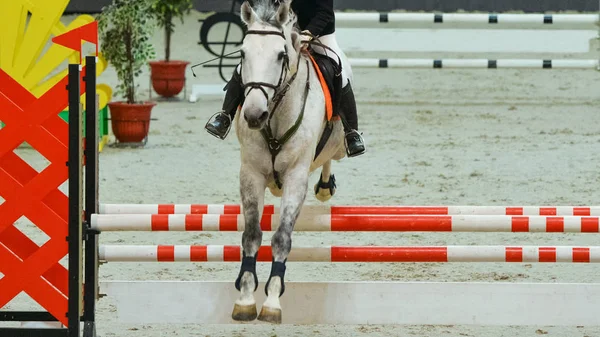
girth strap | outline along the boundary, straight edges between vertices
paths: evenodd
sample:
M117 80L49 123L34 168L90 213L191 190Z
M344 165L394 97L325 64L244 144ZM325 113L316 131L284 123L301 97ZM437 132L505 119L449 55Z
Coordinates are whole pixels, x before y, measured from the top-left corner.
M313 160L317 160L316 159L321 153L328 141L332 133L333 129L333 122L329 121L328 121L322 133L321 139L317 145L316 151Z

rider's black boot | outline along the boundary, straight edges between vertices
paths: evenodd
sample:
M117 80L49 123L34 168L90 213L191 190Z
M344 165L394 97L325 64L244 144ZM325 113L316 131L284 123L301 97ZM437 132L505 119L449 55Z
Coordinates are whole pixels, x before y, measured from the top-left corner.
M346 150L348 157L355 157L363 154L367 151L362 137L358 130L358 122L357 109L354 95L351 84L349 82L342 90L341 104L340 109L344 115L346 122L344 125Z
M226 86L226 94L221 111L212 116L205 127L208 133L222 140L226 138L231 127L232 121L239 106L243 101L244 96L241 82L241 78L236 69L234 71L231 79Z

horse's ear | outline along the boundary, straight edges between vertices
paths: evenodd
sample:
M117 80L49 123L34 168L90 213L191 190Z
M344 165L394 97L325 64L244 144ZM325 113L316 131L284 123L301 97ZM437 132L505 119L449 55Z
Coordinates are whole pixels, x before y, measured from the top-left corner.
M249 2L250 1L244 1L240 9L241 13L241 18L244 23L249 26L250 25L254 22L256 21L256 14L253 9Z
M279 7L276 15L276 19L279 24L279 25L284 26L288 22L290 15L290 2L286 0L282 1Z

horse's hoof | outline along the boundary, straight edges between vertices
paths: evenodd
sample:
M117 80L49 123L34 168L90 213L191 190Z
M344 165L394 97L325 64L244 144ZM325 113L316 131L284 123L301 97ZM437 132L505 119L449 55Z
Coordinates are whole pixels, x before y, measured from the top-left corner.
M257 318L257 313L256 304L248 305L242 305L235 303L232 315L233 320L238 321L246 321L244 322L256 320L255 319Z
M328 201L335 194L336 190L335 175L330 175L330 180L326 183L322 181L322 175L314 188L315 196L319 201L324 202Z
M329 188L320 188L318 182L315 186L315 196L318 200L322 202L326 202L331 199L334 194L336 189L334 188L330 190ZM332 195L331 191L332 192L334 193Z
M259 317L258 315L258 320L260 321L277 324L281 324L282 320L282 313L281 309L274 308L270 308L265 306L263 306L261 310Z

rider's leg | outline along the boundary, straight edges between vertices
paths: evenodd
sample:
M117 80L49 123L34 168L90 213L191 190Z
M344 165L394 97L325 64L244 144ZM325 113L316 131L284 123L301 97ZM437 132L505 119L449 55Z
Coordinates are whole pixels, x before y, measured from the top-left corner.
M361 135L358 131L358 123L357 108L351 83L352 77L352 70L346 56L337 43L335 33L327 35L318 38L320 42L335 51L338 55L342 63L342 93L340 110L344 115L347 124L344 125L347 153L348 157L354 157L365 153L366 149L364 141ZM326 55L337 61L337 57L330 52L332 51L316 46L310 46L314 51L321 54Z
M244 96L239 71L239 65L234 71L231 79L227 85L227 89L221 111L211 117L208 123L206 124L205 129L212 135L223 140L228 134L235 114L240 104L242 104Z

